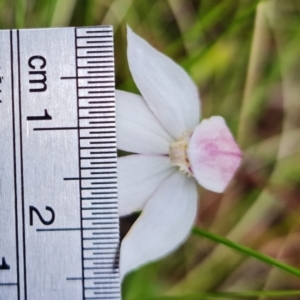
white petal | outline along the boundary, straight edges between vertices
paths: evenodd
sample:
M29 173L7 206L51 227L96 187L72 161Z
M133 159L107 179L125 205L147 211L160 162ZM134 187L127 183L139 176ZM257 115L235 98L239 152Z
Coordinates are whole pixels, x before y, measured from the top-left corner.
M169 150L169 144L172 140L171 136L165 130L151 111L141 96L135 94L122 91L116 91L116 116L117 138L117 143L118 149L130 152L145 154L167 154Z
M144 40L135 34L127 26L127 32L128 48L127 52L129 67L134 80L136 84L148 105L164 127L175 139L179 138L185 130L194 128L198 124L200 115L200 102L197 88L188 75L183 69L169 58L152 47Z
M195 180L192 178L188 178L179 171L166 179L146 205L142 213L123 240L121 246L120 268L121 278L127 273L149 262L156 260L165 256L182 244L188 236L196 216L197 206L197 193Z
M241 152L223 118L219 116L215 116L202 121L195 129L190 139L187 151L188 157L191 167L192 172L199 184L206 188L215 192L223 192L233 176L241 161Z
M119 215L126 215L136 211L140 211L144 208L145 204L154 193L162 182L164 180L176 171L176 168L171 165L169 157L165 156L128 155L128 156L118 158L118 183L119 205Z

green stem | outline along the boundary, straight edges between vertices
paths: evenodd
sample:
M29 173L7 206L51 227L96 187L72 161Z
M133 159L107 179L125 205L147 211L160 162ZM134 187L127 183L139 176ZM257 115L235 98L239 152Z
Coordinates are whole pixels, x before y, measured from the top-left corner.
M300 277L300 270L291 266L281 262L271 257L252 249L234 242L228 239L207 231L203 229L197 228L193 228L192 232L198 236L202 236L211 240L222 244L246 255L248 255L257 259L265 263L287 272L298 277Z

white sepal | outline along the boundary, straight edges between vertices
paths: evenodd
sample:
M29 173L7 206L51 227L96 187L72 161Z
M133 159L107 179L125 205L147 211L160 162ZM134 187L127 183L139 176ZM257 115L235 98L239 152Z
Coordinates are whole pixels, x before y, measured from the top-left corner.
M165 129L176 139L180 137L185 130L192 129L198 124L200 115L200 102L197 88L186 72L178 65L169 58L152 47L144 40L135 34L127 26L127 37L128 45L127 54L130 71L137 86L148 105Z
M116 115L117 137L117 145L118 149L129 152L145 154L167 154L169 149L169 144L172 139L171 137L162 126L150 110L141 96L135 94L116 90Z
M123 240L121 245L120 270L122 278L129 272L145 264L165 256L182 244L188 236L191 228L195 220L197 209L197 196L196 183L193 178L188 178L183 174L176 172L165 180L147 203L142 213Z
M134 155L128 155L130 156L118 157L118 183L119 205L119 213L121 217L143 209L146 203L164 180L176 171L176 168L171 166L170 159L166 156L156 156Z

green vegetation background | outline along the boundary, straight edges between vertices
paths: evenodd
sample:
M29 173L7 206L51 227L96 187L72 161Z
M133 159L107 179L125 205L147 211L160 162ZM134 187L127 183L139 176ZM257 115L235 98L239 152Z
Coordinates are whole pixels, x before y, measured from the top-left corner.
M29 28L113 24L115 33L116 83L119 89L138 92L128 69L126 55L126 24L160 50L172 58L187 70L198 86L201 93L203 117L222 114L244 151L243 164L226 193L221 195L201 190L199 214L196 226L259 252L296 268L300 268L300 61L300 1L296 0L88 0L0 0L0 28ZM250 252L234 250L209 236L194 231L190 238L179 250L162 260L144 267L128 276L123 284L123 299L255 299L259 300L274 299L300 299L300 278L285 272L256 259ZM131 220L122 220L124 230Z

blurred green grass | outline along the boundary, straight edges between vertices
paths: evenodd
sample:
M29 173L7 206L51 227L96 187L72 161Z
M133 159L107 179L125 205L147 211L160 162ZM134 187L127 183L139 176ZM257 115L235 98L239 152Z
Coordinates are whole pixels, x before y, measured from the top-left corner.
M244 162L232 183L223 196L202 190L197 225L276 258L295 267L300 267L300 162L300 100L300 0L290 0L138 0L0 0L0 25L1 29L70 26L86 26L106 24L114 25L115 37L116 79L117 88L129 91L138 92L128 69L126 57L126 24L130 25L133 30L184 67L198 85L201 96L203 116L223 115L244 151ZM245 299L265 300L270 299L300 299L299 295L291 291L300 289L300 279L287 274L211 241L193 235L182 247L164 259L144 267L128 276L123 283L123 300L144 299L173 295L199 294L193 298L182 296L174 299ZM276 293L271 290L282 290L288 292ZM253 291L248 297L246 291Z

